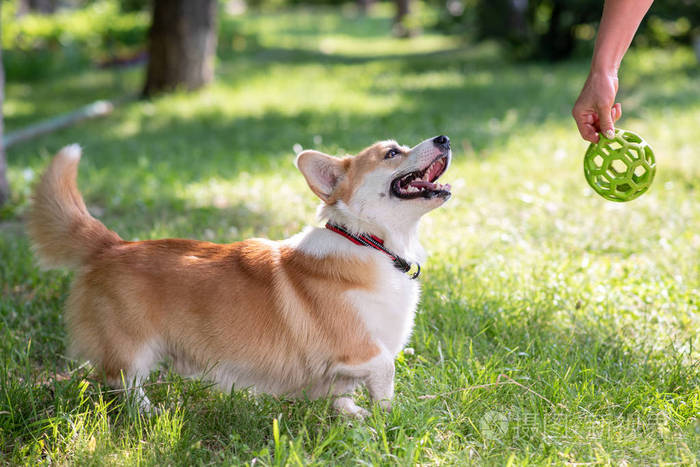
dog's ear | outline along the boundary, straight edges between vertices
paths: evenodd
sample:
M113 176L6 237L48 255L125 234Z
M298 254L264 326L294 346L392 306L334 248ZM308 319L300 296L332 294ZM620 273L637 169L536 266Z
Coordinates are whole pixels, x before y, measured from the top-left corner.
M343 160L317 151L307 150L300 153L297 157L295 163L297 167L303 174L311 190L325 202L327 202L346 170Z

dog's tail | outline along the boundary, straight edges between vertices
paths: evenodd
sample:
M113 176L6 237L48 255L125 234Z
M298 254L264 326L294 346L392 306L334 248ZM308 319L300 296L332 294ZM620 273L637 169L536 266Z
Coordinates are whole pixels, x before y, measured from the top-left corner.
M77 168L81 155L81 148L76 144L64 147L53 159L35 189L27 224L28 233L41 266L47 268L62 267L77 268L83 264L88 257L98 251L121 241L119 236L108 229L100 222L89 214L82 197L76 185Z

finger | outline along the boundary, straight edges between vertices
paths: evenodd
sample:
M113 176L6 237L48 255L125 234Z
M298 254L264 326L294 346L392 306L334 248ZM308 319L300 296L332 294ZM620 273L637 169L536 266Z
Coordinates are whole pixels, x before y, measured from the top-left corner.
M609 108L599 108L597 112L600 124L600 130L606 137L610 139L614 137L614 126L612 114L612 108L608 107Z
M595 113L593 109L587 109L577 104L574 107L571 112L572 116L576 122L587 122L589 123L593 121L595 117L594 118Z
M621 104L620 103L616 103L613 107L614 114L613 117L614 122L616 122L621 118L622 114Z
M579 133L584 140L595 143L600 139L595 128L596 119L595 114L590 111L582 110L577 103L572 110L572 115L576 123Z
M595 123L596 119L595 114L586 113L576 117L575 119L580 122L593 125Z
M584 140L594 143L597 143L599 139L599 136L592 124L577 120L576 123L580 134Z

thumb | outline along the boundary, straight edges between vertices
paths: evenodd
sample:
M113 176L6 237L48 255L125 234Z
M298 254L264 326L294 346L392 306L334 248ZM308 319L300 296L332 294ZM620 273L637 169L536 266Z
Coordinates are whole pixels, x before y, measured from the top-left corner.
M598 114L600 129L605 136L610 139L614 138L614 125L612 115L612 109L608 107L603 109L598 108Z

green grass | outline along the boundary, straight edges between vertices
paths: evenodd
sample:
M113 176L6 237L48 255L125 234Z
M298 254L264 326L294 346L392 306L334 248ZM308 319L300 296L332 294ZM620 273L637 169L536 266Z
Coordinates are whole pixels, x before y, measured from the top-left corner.
M618 125L643 134L656 150L659 171L651 191L632 203L612 204L596 196L585 185L581 163L585 148L568 113L586 74L586 63L512 65L504 62L493 45L469 46L433 33L405 41L388 38L389 18L384 8L367 20L336 11L255 14L225 19L225 26L240 31L231 44L221 46L217 83L202 92L125 105L108 118L87 123L13 147L8 153L14 197L0 224L0 463L192 465L202 463L275 465L292 464L565 464L697 464L700 450L700 317L700 98L696 92L700 71L690 49L636 51L627 55L621 74L624 119ZM201 382L182 380L166 371L153 375L146 392L165 412L152 418L138 417L120 397L66 357L61 311L70 283L70 274L37 270L21 225L31 183L53 152L68 142L81 142L85 151L79 182L91 210L126 239L178 236L229 242L255 235L282 238L313 222L316 201L293 166L293 145L336 153L354 152L374 141L391 137L410 145L442 132L454 140L454 164L445 178L455 189L450 203L425 218L420 235L431 256L424 268L423 295L410 348L397 361L395 409L389 415L377 412L364 423L336 417L326 401L293 401L238 392L220 394ZM7 85L6 121L9 128L116 93L138 90L139 69L117 76L107 71L86 71L54 81Z

